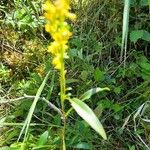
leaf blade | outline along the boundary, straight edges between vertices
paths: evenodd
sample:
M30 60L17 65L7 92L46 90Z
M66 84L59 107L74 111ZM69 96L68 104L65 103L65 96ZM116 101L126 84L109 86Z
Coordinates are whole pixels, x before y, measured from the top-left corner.
M106 87L105 88L101 88L99 87L97 88L93 88L84 93L80 98L83 102L85 100L91 98L91 96L101 91L106 91L104 90L110 91L110 89Z
M140 39L143 37L143 32L145 31L141 30L133 30L130 34L130 40L135 43Z
M49 133L47 132L49 131L45 131L40 137L37 144L38 146L42 146L47 143Z
M71 99L69 100L72 106L79 115L81 117L93 128L96 132L100 134L103 138L104 139L106 140L107 138L105 131L102 125L94 113L89 107L89 106L82 101L76 98Z

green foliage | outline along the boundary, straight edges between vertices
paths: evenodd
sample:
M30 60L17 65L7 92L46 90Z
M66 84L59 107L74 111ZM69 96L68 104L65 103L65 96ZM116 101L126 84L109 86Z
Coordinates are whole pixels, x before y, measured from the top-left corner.
M88 124L79 117L72 111L70 111L70 105L66 103L65 108L69 110L67 118L66 131L66 143L67 149L90 149L94 150L99 149L127 149L131 150L140 149L147 149L137 135L139 135L146 145L150 147L149 105L142 105L150 99L150 60L149 45L150 37L149 33L150 29L149 20L150 0L132 0L130 5L129 26L129 37L127 43L127 56L125 69L119 61L121 45L122 23L123 1L104 1L92 0L90 1L79 1L73 2L73 9L78 15L77 21L72 24L74 35L69 43L70 47L69 55L70 59L66 60L67 70L67 85L73 89L68 91L74 97L78 97L86 103L79 104L74 102L75 107L86 107L90 106L97 118L101 118L101 122L104 126L107 133L107 140L102 140L102 138L90 128ZM0 58L2 61L0 65L0 127L2 130L0 137L0 149L20 149L21 146L26 146L26 149L49 149L53 150L58 149L62 146L61 143L62 120L61 116L48 106L45 102L38 100L32 118L26 142L16 142L19 134L34 99L25 99L3 104L4 100L11 100L26 94L31 96L35 96L45 76L50 69L51 73L50 76L40 96L45 98L60 109L59 94L58 76L50 65L51 59L46 50L47 44L46 40L47 35L43 31L42 26L44 22L41 16L42 12L41 7L42 0L35 1L21 0L9 1L1 1L0 12L1 29L0 30L0 41L1 45ZM101 91L103 87L109 87L111 92ZM134 123L134 114L138 114ZM90 109L85 110L81 108L83 112ZM92 87L102 87L100 88L94 88Z
M11 70L7 69L1 62L0 65L0 82L8 82L9 81L10 73L11 75Z
M47 143L48 137L48 131L45 131L40 137L38 142L38 146L43 146Z
M91 89L84 93L80 98L82 101L92 98L90 97L96 93L100 92L101 91L105 91L105 90L109 91L109 88L95 88Z
M89 125L97 132L106 140L107 139L106 134L104 130L102 125L101 124L98 119L93 112L85 103L78 99L74 98L74 99L69 100L72 106L76 111Z
M150 41L150 33L144 30L135 30L131 32L130 35L130 40L135 43L140 39L144 40L148 42Z
M24 131L25 131L24 141L26 141L28 131L29 127L32 117L33 114L38 100L42 92L47 80L48 80L48 78L50 73L49 71L42 83L38 90L33 102L31 106L28 114L23 127L19 135L18 140L19 141Z
M148 82L150 75L150 61L148 61L146 57L142 56L141 57L137 59L137 64L139 65L140 69L140 76L144 79L142 80L147 80Z
M43 19L43 17L40 17L41 10L41 6L42 2L41 0L35 1L31 1L31 2L27 0L23 1L24 0L14 0L13 2L13 6L14 8L11 12L7 12L6 10L5 15L4 24L9 25L10 25L14 28L26 33L30 34L30 32L34 33L39 29L41 28L44 22Z
M106 74L98 68L96 68L94 72L94 77L95 81L103 81L105 78L104 74Z

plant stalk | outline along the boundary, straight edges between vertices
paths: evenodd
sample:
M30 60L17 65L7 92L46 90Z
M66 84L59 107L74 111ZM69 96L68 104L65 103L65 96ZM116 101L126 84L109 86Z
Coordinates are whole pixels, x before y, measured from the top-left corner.
M62 117L63 121L63 125L62 138L63 142L62 140L63 144L63 150L66 150L65 140L65 136L66 122L65 109L64 102L66 95L65 91L66 87L65 75L65 71L64 58L64 51L62 47L61 54L61 59L62 63L61 63L60 78L60 94L61 102L62 112L63 116L62 114L63 118Z

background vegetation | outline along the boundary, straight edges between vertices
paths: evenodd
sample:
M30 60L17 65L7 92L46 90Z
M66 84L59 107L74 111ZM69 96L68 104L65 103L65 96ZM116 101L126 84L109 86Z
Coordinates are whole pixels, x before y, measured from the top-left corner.
M149 0L133 0L130 5L129 26L129 30L127 48L126 64L124 68L122 61L120 62L121 49L123 13L124 1L110 0L91 0L87 1L72 1L72 11L78 15L76 23L72 23L72 30L74 34L70 42L69 58L66 62L68 72L67 77L67 84L73 88L72 94L79 96L86 91L94 87L109 87L111 92L103 92L93 95L91 100L85 101L94 111L101 121L106 131L108 138L107 142L102 139L73 111L68 119L66 135L66 143L67 149L74 149L107 150L111 149L118 150L143 150L150 149L150 111L149 107L150 91L150 32L150 4ZM59 95L58 75L51 65L51 56L47 52L47 46L51 40L49 36L43 29L44 22L42 6L43 0L0 0L0 60L1 58L0 67L0 145L2 150L6 149L17 150L20 143L16 142L24 121L30 108L32 101L48 71L50 70L50 76L40 97L45 98L60 108ZM50 108L43 101L39 101L36 107L29 130L28 145L27 149L58 149L61 143L60 132L62 126L60 115ZM69 104L65 107L70 108Z

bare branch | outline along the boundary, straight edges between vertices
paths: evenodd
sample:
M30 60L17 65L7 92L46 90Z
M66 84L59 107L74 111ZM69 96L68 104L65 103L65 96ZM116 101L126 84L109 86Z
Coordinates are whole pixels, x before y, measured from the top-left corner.
M0 104L5 104L14 102L26 99L33 99L36 97L34 96L29 95L25 95L23 96L18 98L12 99L8 99L10 100L5 99L2 97L0 97ZM58 108L53 104L43 97L40 97L39 99L47 103L50 108L51 108L62 116L62 113L60 109Z

